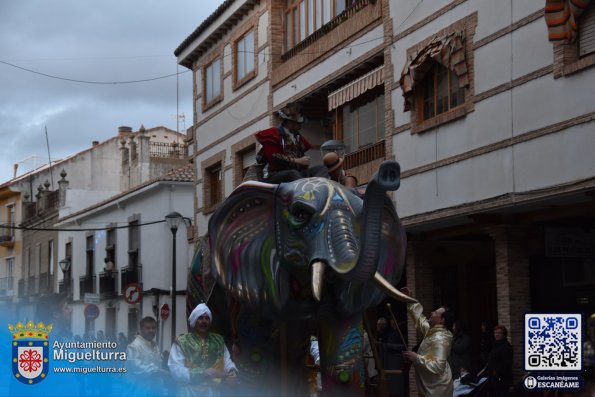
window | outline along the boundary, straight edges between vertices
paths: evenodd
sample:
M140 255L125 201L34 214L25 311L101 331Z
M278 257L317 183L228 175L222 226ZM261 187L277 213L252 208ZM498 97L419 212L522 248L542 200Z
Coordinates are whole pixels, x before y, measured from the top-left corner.
M285 29L286 39L285 37L286 50L288 50L319 29L333 18L345 11L351 0L287 0L285 12Z
M356 151L361 148L378 142L384 139L385 132L384 119L385 121L384 102L384 87L381 86L369 91L347 104L341 107L342 117L342 137L343 141L346 146L346 153L350 153Z
M459 85L459 81L455 73L447 69L438 63L434 63L432 67L421 84L417 94L418 121L424 121L462 105L465 101L465 89Z
M595 3L591 3L580 18L579 33L579 56L582 57L586 56L586 55L595 53Z
M207 169L207 180L208 195L207 199L208 207L211 207L219 203L222 199L222 172L221 163L217 163Z
M242 36L240 39L236 41L234 54L235 76L234 81L236 85L240 85L251 78L255 76L255 61L254 63L255 56L254 31L251 30Z
M86 237L86 275L90 277L91 276L93 276L94 272L94 252L95 250L94 235L90 235Z
M107 232L106 246L105 251L106 251L105 258L106 258L113 263L115 269L116 267L116 259L115 255L116 249L116 230L114 229L108 229Z
M205 67L203 75L204 75L204 88L203 92L204 98L204 105L207 106L211 104L215 101L221 98L221 59L217 58Z
M474 12L407 49L406 61L400 76L399 82L404 100L404 111L410 111L411 133L419 133L442 124L464 117L474 109L474 63L473 40L477 23L478 12Z
M140 232L139 221L140 220L136 219L129 222L129 226L128 230L129 232L128 241L129 246L128 255L128 265L129 269L133 270L137 269L139 260L140 236Z
M54 256L54 242L53 240L49 240L48 245L48 255L49 273L52 274L53 274Z
M7 271L7 283L6 287L7 291L11 291L13 290L13 286L14 266L14 258L8 258L6 259Z

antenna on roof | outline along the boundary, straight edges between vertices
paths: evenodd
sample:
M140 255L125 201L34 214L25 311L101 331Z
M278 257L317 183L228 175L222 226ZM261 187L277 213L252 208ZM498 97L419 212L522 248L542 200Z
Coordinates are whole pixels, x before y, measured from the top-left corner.
M47 129L47 126L45 126L46 143L47 147L48 154L49 168L48 167L49 170L51 182L52 192L54 189L53 180L53 176L51 167L52 165L50 153L49 141Z

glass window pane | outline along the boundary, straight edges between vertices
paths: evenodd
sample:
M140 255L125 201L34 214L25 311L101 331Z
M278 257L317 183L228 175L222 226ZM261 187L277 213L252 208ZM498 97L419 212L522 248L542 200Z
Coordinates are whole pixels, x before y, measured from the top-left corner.
M365 104L358 109L358 117L359 133L360 137L359 142L359 147L361 147L375 142L376 120L376 105L374 101Z
M246 35L245 54L245 70L246 74L254 70L254 54L255 50L254 43L254 32L251 32Z
M349 111L351 110L349 105L347 105L342 107L343 111L343 122L342 126L343 130L343 142L346 146L345 152L348 153L357 150L356 123L355 117L356 113Z
M292 46L292 31L291 18L292 14L288 13L287 15L286 13L286 19L285 23L286 27L286 51L290 49Z
M220 59L219 59L214 62L213 63L213 98L214 98L220 95L220 64Z
M423 118L426 119L430 118L434 116L435 107L434 98L434 83L433 74L431 71L427 76L423 86Z
M293 31L292 46L295 46L299 41L299 36L298 13L296 9L293 13L293 23L292 21L293 27Z
M307 2L303 1L300 4L300 14L299 12L300 18L300 41L304 40L306 36L306 13L305 6L306 8L306 3Z
M243 39L239 41L238 40L237 47L237 55L236 53L237 63L236 67L237 73L237 79L240 80L245 76L245 61L244 63L245 56L244 39Z
M458 96L459 87L458 78L454 72L450 70L450 108L454 108L460 104Z
M311 35L314 31L314 0L308 0L308 30L307 35Z
M324 24L330 21L331 17L331 1L333 0L323 0L323 24Z
M437 82L436 105L436 113L439 114L444 112L448 110L448 72L446 68L436 65L437 71L436 76Z
M206 102L210 102L212 100L213 96L212 85L213 87L213 75L212 71L213 69L213 65L211 65L206 68L205 78L206 98Z
M336 6L335 15L338 15L343 12L346 8L346 0L336 0Z
M322 13L323 8L322 4L324 0L316 0L316 29L319 29L323 24L323 11Z
M384 93L376 99L377 109L377 125L376 138L375 142L384 139L385 129L385 121L384 98Z

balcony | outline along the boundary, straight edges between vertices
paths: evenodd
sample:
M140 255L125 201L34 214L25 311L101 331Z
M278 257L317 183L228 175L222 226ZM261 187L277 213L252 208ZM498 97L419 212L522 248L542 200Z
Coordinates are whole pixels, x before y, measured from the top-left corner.
M86 293L94 293L95 287L95 276L81 276L79 280L80 292L81 298Z
M27 295L32 295L37 294L39 290L38 288L38 284L39 280L36 276L29 276L27 280Z
M345 156L344 161L344 169L349 169L354 168L373 161L381 159L384 160L386 155L385 141L384 140L364 147L356 151L350 153Z
M13 288L14 282L14 278L12 277L2 277L4 278L0 278L0 298L3 297L8 297L13 296L14 292Z
M100 288L100 294L102 298L107 298L116 296L116 282L117 272L102 272L99 274Z
M184 144L160 142L149 142L149 147L150 157L154 157L174 159L185 159L188 155L188 148Z
M52 286L53 276L51 275L47 272L40 274L38 284L38 291L40 294L44 294L53 292L52 290Z
M132 267L134 266L129 266L122 268L121 275L121 286L123 291L126 287L126 286L132 283L140 283L140 266Z
M8 248L12 248L14 245L15 237L15 233L13 227L15 226L14 222L9 222L11 223L6 223L0 224L0 246Z

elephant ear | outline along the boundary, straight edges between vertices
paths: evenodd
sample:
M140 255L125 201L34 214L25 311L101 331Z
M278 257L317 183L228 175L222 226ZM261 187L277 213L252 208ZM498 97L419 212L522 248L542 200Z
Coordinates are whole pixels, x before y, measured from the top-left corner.
M279 308L287 301L289 287L289 277L286 270L280 266L275 235L275 213L277 185L255 182L246 182L235 189L210 218L208 231L209 235L213 271L218 282L238 300L248 303L251 307L256 308L265 303L274 305Z

